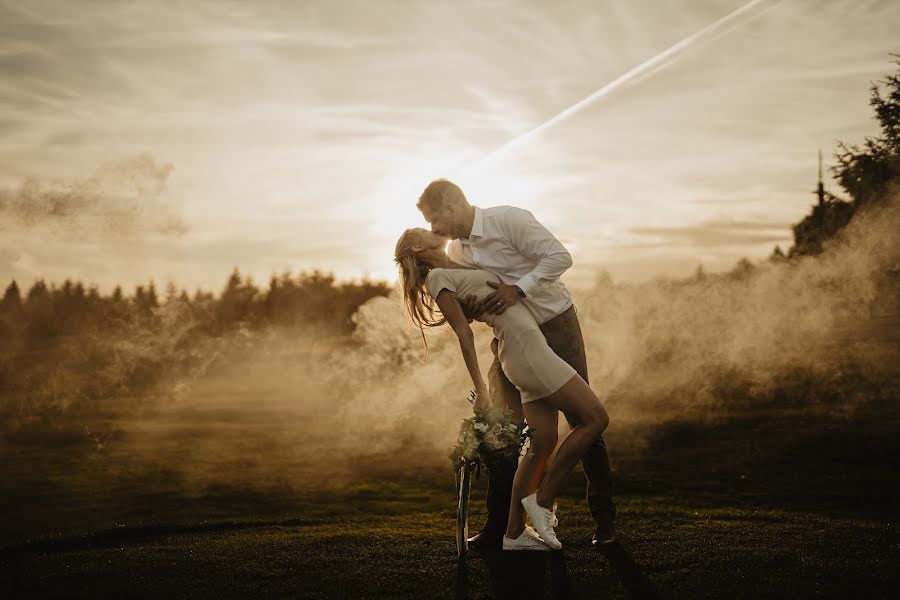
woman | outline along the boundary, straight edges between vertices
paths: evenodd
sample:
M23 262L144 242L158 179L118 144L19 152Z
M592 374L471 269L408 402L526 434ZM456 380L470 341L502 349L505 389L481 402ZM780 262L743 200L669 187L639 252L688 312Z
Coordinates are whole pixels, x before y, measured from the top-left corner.
M515 304L501 314L482 314L477 319L490 325L499 341L498 356L505 374L520 391L525 418L533 432L529 452L520 463L513 482L512 498L507 529L503 542L503 550L535 550L558 549L562 547L554 532L555 516L551 508L565 477L608 425L608 416L598 397L572 367L550 349L542 332L530 312L522 304ZM458 337L461 351L476 390L476 408L485 410L491 407L488 392L478 364L473 334L456 295L484 297L493 291L487 281L501 282L500 278L490 271L465 268L450 261L443 249L446 239L420 228L405 230L398 241L395 251L395 260L400 268L400 282L406 307L412 319L420 328L449 324ZM541 474L557 443L558 411L562 411L576 425L560 447L555 460L538 486ZM537 533L526 527L523 506L534 523Z

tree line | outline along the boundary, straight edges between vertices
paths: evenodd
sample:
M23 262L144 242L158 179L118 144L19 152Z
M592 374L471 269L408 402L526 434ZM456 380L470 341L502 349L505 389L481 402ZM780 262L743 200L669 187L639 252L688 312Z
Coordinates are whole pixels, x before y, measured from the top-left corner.
M862 145L839 142L834 156L836 163L830 169L838 183L847 195L846 199L828 192L824 194L824 202L813 206L812 211L793 227L794 245L789 250L787 257L821 254L828 240L838 235L858 212L888 201L894 195L900 193L900 156L900 55L892 55L897 68L893 74L887 75L884 81L873 83L870 89L870 103L879 126L879 133L866 139ZM773 258L786 258L780 248L776 247Z
M14 280L7 286L0 302L0 430L18 430L22 425L53 422L67 414L124 406L177 381L196 379L228 351L238 349L242 340L251 344L255 334L265 335L267 328L296 328L322 335L346 336L355 329L350 317L370 298L389 295L393 288L385 282L367 280L339 283L333 275L316 271L294 275L287 273L271 278L267 289L262 290L235 268L219 295L198 289L192 296L169 283L161 298L154 284L139 285L127 296L119 285L110 294L101 294L96 286L85 286L82 282L69 280L58 286L38 280L24 293Z
M376 296L387 296L392 289L387 282L367 280L338 283L333 274L315 271L294 276L289 273L271 277L267 290L260 290L249 277L243 277L235 268L219 295L198 289L192 296L170 283L161 299L153 282L137 286L128 297L118 285L109 295L101 295L95 285L87 287L81 282L68 279L59 286L38 280L23 294L15 280L9 283L0 302L0 348L8 352L17 346L25 349L45 346L58 337L77 335L82 332L113 333L123 325L138 326L153 330L163 326L162 306L174 304L189 312L195 327L210 335L220 335L240 325L252 327L276 326L314 326L335 334L352 333L353 325L350 318L363 303Z

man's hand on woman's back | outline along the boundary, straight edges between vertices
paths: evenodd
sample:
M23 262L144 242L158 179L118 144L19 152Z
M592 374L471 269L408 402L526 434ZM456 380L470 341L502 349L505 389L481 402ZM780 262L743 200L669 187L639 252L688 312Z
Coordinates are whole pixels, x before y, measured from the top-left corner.
M488 281L488 285L496 290L483 299L484 309L490 313L500 315L511 306L515 305L521 297L519 288L514 285L509 285Z
M487 305L486 298L479 300L475 295L469 295L463 298L457 296L457 300L462 308L466 319L470 322L482 314L485 310Z

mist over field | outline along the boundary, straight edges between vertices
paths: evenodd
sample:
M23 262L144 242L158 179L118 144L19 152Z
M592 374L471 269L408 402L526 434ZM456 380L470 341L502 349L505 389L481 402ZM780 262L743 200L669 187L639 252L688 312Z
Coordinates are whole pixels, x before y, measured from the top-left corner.
M446 328L428 331L428 359L419 332L408 325L396 296L375 295L351 315L352 326L346 335L308 323L249 328L246 323L219 335L191 341L203 313L173 293L151 311L158 320L157 329L119 329L99 334L109 339L71 340L51 353L34 352L29 358L31 368L44 359L46 377L3 397L4 449L69 457L73 466L52 476L58 486L128 486L198 495L222 488L313 492L381 476L444 468L460 421L471 412L465 398L470 387L454 335ZM675 420L697 420L710 424L736 410L763 404L840 414L898 389L897 278L900 250L895 234L900 224L900 203L894 198L861 214L820 256L739 264L732 272L637 284L618 284L599 271L595 287L574 292L587 347L591 384L607 405L612 421L607 437L614 469L617 451L640 451L659 426ZM489 328L474 323L483 372L490 366ZM79 348L106 348L117 357L97 370Z
M790 391L781 402L812 402L813 397L792 397L791 380L806 379L826 390L847 376L876 380L896 377L898 285L900 206L895 195L890 201L858 216L836 239L830 241L822 255L788 261L777 257L755 264L743 260L727 275L699 275L691 280L660 281L632 286L617 286L604 279L580 302L588 344L592 383L610 397L620 415L639 420L653 420L646 408L664 420L680 412L695 410L716 412L734 401L771 398L777 391ZM855 395L835 397L837 407L847 407L866 398L862 391Z

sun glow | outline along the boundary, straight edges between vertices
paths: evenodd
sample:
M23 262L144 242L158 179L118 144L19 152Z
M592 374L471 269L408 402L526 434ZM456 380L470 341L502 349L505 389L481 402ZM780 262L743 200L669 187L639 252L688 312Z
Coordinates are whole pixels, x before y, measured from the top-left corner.
M531 168L522 160L512 157L494 165L490 172L464 169L464 159L481 153L473 150L452 155L396 159L384 162L392 166L392 172L380 181L365 202L363 209L371 218L368 230L374 238L371 249L390 269L378 270L371 275L396 281L397 276L393 268L393 250L397 239L405 229L413 227L430 227L416 207L417 199L429 182L439 178L447 178L461 186L470 203L483 207L511 204L532 210L550 202L553 197L545 192L554 185L550 177ZM537 139L532 148L540 143Z

